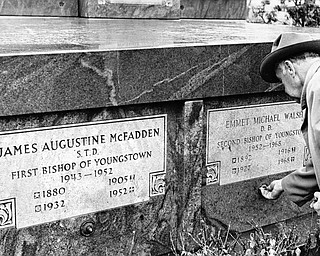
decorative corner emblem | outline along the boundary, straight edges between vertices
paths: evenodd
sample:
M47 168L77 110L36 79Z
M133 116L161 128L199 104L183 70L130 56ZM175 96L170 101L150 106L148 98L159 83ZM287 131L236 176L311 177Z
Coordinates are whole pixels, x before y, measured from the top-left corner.
M222 162L218 161L207 166L206 182L206 186L207 185L215 184L219 182L219 175L221 167L221 163Z
M161 172L156 172L154 173L150 173L150 196L154 196L163 195L165 194L165 174L167 173Z
M15 200L13 197L12 199L0 200L0 229L10 227L15 227L16 225L16 219Z

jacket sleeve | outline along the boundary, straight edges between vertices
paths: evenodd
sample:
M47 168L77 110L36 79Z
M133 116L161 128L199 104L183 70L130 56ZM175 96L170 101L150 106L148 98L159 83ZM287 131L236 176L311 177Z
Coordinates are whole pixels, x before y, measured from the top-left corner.
M319 86L320 73L319 66L317 70L312 77L308 84L307 90L308 114L308 125L309 125L307 138L310 151L312 158L307 162L306 166L299 169L291 173L282 179L282 185L285 192L290 199L299 206L301 206L313 198L314 192L319 191L319 187L317 183L317 178L320 174L320 84Z
M282 180L282 186L288 198L299 206L302 206L313 198L315 192L319 190L314 170L312 161L310 159L305 167L300 168L284 177Z

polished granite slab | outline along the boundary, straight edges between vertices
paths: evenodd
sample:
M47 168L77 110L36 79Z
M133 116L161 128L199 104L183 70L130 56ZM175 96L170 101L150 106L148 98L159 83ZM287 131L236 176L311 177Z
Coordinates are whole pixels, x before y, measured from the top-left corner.
M296 31L310 33L320 37L320 32L318 28L303 28L287 26L247 23L242 20L145 20L105 19L68 18L16 17L5 17L0 17L0 55L18 55L43 54L78 52L94 52L136 49L145 49L217 45L272 42L277 37L279 33L287 31Z
M0 115L13 115L96 108L137 104L198 99L212 97L265 92L271 86L260 78L258 69L260 61L270 51L271 43L282 31L299 31L313 33L316 37L320 35L318 29L304 29L286 26L272 26L246 23L242 21L184 20L179 21L159 20L120 20L65 18L40 18L2 17L0 21L1 32L0 37L0 91L2 96L0 100Z
M0 15L15 15L20 16L24 15L29 16L27 15L34 16L71 16L75 17L78 16L78 0L47 0L43 1L25 0L0 0Z
M214 1L210 0L180 0L181 6L181 18L204 18L208 19L212 18L217 19L241 19L246 20L247 0L230 0L232 1L218 0Z

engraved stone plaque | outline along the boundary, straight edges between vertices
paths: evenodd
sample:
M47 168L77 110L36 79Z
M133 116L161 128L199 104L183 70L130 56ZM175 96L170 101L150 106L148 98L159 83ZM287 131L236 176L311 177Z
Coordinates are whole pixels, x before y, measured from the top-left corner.
M290 171L303 166L308 153L305 149L305 145L300 128L302 123L303 115L299 104L291 102L283 102L279 103L247 106L208 110L207 126L206 163L208 172L207 177L207 185L214 183L215 181L221 185L242 181L284 172ZM212 179L212 170L215 170L216 179Z
M20 228L117 207L132 204L149 200L150 196L156 196L164 193L164 185L166 166L166 136L167 130L166 115L152 116L60 126L5 132L0 133L0 228L15 226Z
M142 18L153 19L157 18L166 19L180 19L180 0L79 0L79 12L81 17L96 17L119 18Z

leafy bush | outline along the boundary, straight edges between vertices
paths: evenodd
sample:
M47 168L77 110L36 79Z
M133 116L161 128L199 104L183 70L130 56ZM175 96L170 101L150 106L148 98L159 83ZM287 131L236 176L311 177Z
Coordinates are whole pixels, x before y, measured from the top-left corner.
M303 26L316 27L320 27L320 6L311 1L291 0L281 1L281 4L274 6L270 6L270 2L264 0L258 5L249 5L249 11L248 20L249 22L272 23L277 23L305 27Z
M304 3L305 4L297 4L296 6L288 8L287 12L293 20L293 25L298 26L300 26L305 27L303 26L318 27L320 24L320 16L319 18L320 11L320 7L316 5L312 4L308 4Z

